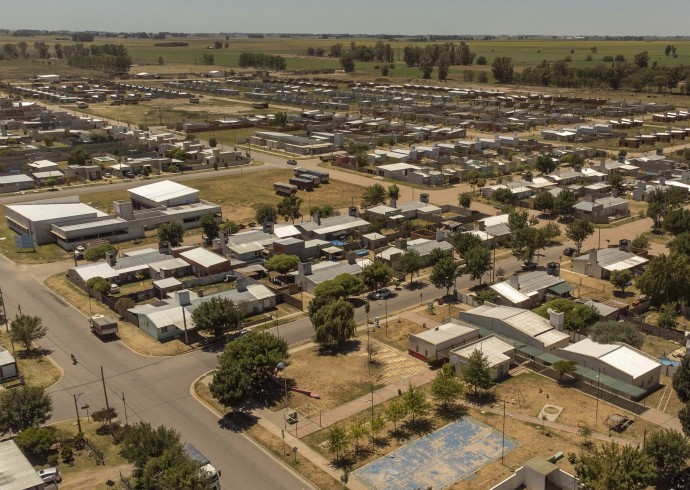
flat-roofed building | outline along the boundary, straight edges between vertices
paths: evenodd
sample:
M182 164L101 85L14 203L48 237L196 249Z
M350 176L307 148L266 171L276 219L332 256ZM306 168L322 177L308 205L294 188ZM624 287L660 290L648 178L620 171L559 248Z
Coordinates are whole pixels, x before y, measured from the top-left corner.
M480 335L478 328L467 324L456 319L451 319L450 322L416 334L409 334L408 339L408 354L421 360L427 362L431 360L442 361L447 361L449 358L449 353L454 347L461 346L478 339Z
M612 377L646 390L650 390L659 384L662 364L656 359L628 345L622 343L606 344L600 344L587 338L559 350L558 355L564 358L575 362L598 373Z

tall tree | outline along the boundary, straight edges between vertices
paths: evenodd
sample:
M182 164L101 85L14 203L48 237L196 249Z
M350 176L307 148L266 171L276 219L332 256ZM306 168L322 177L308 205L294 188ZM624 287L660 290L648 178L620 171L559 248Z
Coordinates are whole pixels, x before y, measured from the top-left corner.
M413 281L414 274L418 274L423 265L423 261L418 251L414 249L407 249L399 258L395 265L398 271L405 275L410 274L410 283Z
M610 277L609 279L612 285L623 293L633 278L632 272L628 269L621 270L617 270L611 271Z
M424 392L420 387L415 387L410 383L407 390L402 393L402 398L401 398L406 414L411 415L413 424L415 421L416 417L423 417L428 413L430 406L427 400Z
M480 389L485 390L490 388L493 384L490 364L488 358L480 350L476 349L469 356L466 364L462 366L460 376L463 381L472 387L476 397Z
M430 276L430 280L433 285L439 289L446 288L446 295L449 295L450 288L454 286L455 280L457 276L458 264L454 261L452 257L446 256L437 262L432 268Z
M348 273L344 273L335 277L332 281L341 287L344 293L344 297L348 297L355 296L361 293L364 287L363 281L358 277L354 275Z
M514 74L514 69L513 62L512 58L508 57L498 57L494 59L492 66L492 71L493 75L497 82L505 84L513 82Z
M303 201L302 199L293 194L284 198L278 203L277 208L278 214L280 214L286 221L291 220L293 224L296 219L300 218L302 215L300 211L300 208Z
M328 451L335 454L335 461L339 461L339 454L347 448L349 443L349 439L347 430L337 423L329 428L326 435L326 446Z
M69 154L68 159L68 165L82 166L86 165L87 161L90 159L91 155L82 148L78 147Z
M690 290L687 286L690 282L690 256L676 253L672 253L668 256L661 254L652 258L642 275L637 277L636 284L641 293L647 295L652 303L657 306L669 303L687 303L690 299Z
M577 202L577 197L574 192L568 189L562 189L558 194L555 199L554 204L554 210L558 216L564 217L573 215L574 207Z
M386 190L382 185L377 183L364 189L362 196L361 204L362 208L367 208L385 203L386 197Z
M662 429L651 433L644 445L644 452L652 458L655 463L657 471L668 478L676 475L686 466L688 458L690 458L690 441L684 434L672 429Z
M42 338L47 334L47 327L42 324L42 319L37 316L33 316L22 314L10 322L10 336L12 341L22 343L27 351L31 351L33 342Z
M277 272L285 277L287 273L297 267L300 262L300 258L295 255L277 254L264 262L264 265L268 271L272 271Z
M614 191L614 195L620 195L624 193L625 187L625 181L623 175L617 171L613 171L608 178L608 182L611 187L612 191Z
M274 371L278 363L287 359L288 355L286 341L266 332L249 332L225 346L224 350L218 357L218 367L209 386L212 395L225 406L236 408L250 399L264 401L269 398L274 388L272 381Z
M21 386L16 388L11 389L0 392L0 433L5 433L11 431L17 433L25 430L30 427L36 427L48 420L53 408L51 396L45 392L44 388L33 386Z
M559 383L562 382L564 376L567 374L569 375L575 372L577 368L577 363L573 361L565 360L559 360L552 365L552 368L555 370L559 377Z
M237 305L230 299L216 296L212 297L201 302L192 314L192 319L198 331L211 333L216 338L227 332L240 329L244 315L242 308Z
M555 205L555 198L553 194L547 191L543 190L536 194L534 204L535 208L545 213L548 209L550 215L554 209Z
M183 242L184 228L178 221L170 221L165 223L160 224L158 228L158 243L167 242L173 247L177 247Z
M183 488L189 490L209 490L214 488L210 476L201 467L201 463L188 456L180 446L166 449L160 456L148 459L139 476L136 480L136 487L145 490L153 490L169 488Z
M451 236L451 240L454 248L457 253L462 257L471 249L477 246L482 246L482 241L480 237L472 233L468 232L463 233L458 233Z
M148 460L154 458L161 456L165 450L177 447L181 448L180 437L178 433L172 428L168 428L162 425L154 429L149 423L144 422L140 422L133 425L128 428L120 445L120 454L135 467L135 476L140 475Z
M395 183L387 188L388 196L389 198L397 200L400 198L400 190L399 188Z
M464 256L465 263L464 268L464 272L469 275L472 280L479 280L480 285L483 275L491 269L491 255L489 249L481 245L471 248Z
M368 428L365 421L362 419L357 419L350 425L349 430L349 439L353 442L355 454L359 452L359 441L363 438L368 434Z
M267 224L271 224L276 222L277 214L276 208L274 206L267 204L262 204L257 207L255 218L257 222L262 225Z
M677 369L672 378L672 384L677 396L681 402L686 403L690 402L690 356L684 356L681 361L681 365Z
M350 73L355 71L355 59L353 54L348 52L342 55L340 59L340 63L341 67L345 73Z
M333 349L338 349L342 348L346 341L354 337L356 329L356 325L354 319L354 308L350 302L340 299L330 302L317 310L310 316L315 332L314 341L322 347Z
M594 324L590 329L590 336L593 341L602 344L609 344L615 342L622 342L638 349L642 348L644 341L644 336L634 325L625 322L609 321L602 321Z
M549 174L555 170L557 166L557 163L554 158L550 155L539 155L535 160L534 167L542 173L545 174Z
M471 193L467 192L463 192L458 195L458 202L461 207L467 209L469 209L471 205L472 199L472 197Z
M373 290L377 290L389 283L392 277L392 271L388 264L379 258L375 258L373 262L363 268L361 276L365 286Z
M456 402L463 394L464 388L459 378L455 376L453 368L450 364L444 364L441 370L439 370L431 385L430 393L433 398L440 403L442 407L447 408Z
M405 415L405 406L403 400L395 400L385 407L385 416L388 421L394 424L394 432L397 431L397 423L402 420Z
M594 233L594 228L593 224L586 220L581 220L575 219L566 226L565 234L567 238L573 241L579 255L583 242Z
M656 469L653 459L639 449L632 446L621 446L615 443L604 443L601 448L594 448L581 452L575 465L576 475L580 481L586 488L608 490L642 490L653 481L656 475Z
M202 229L208 240L212 240L218 237L220 229L215 217L211 214L207 214L200 218L199 223Z

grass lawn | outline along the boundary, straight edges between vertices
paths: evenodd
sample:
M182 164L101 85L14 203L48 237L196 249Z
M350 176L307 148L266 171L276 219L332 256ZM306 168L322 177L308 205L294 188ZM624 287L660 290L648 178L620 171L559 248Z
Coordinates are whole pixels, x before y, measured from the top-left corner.
M74 461L70 464L64 463L61 459L58 467L64 480L60 484L60 489L80 489L84 488L97 489L113 488L106 484L107 480L119 481L119 472L126 476L130 474L132 470L131 466L119 455L119 447L113 443L113 438L109 435L98 435L97 430L101 424L83 418L80 423L85 436L103 455L105 462L105 466L98 465L96 459L87 448L74 451ZM78 432L76 420L67 420L52 425L57 429L58 440L72 439ZM38 469L47 465L39 465Z
M47 357L38 351L27 352L19 343L15 343L16 361L17 361L19 373L24 376L25 383L29 386L38 386L47 387L53 384L59 380L62 374L58 366ZM0 333L0 345L12 354L12 349L9 334L3 329ZM13 385L17 381L11 381L7 385Z

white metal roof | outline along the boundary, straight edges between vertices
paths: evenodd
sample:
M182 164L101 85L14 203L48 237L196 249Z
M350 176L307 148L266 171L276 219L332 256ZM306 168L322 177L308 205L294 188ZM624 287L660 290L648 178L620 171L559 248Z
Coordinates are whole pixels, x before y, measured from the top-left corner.
M259 284L247 285L247 291L251 293L255 298L260 300L265 299L271 298L275 296L275 294L269 290L266 286Z
M444 342L452 340L477 331L478 329L474 327L453 323L447 323L411 336L433 345L438 345Z
M301 235L300 231L293 225L285 225L287 226L274 227L274 234L279 238L283 238L297 236Z
M162 181L129 189L129 193L134 196L136 196L156 202L161 203L176 198L198 193L198 190L180 184L169 180Z
M536 336L535 338L542 343L545 349L553 345L557 344L561 342L565 339L569 339L569 335L561 331L554 329L549 330Z
M0 366L2 366L15 363L15 359L9 351L5 349L0 347Z
M626 346L618 346L618 348L598 358L604 362L629 375L633 378L637 378L657 368L661 364L653 360L648 357L643 355L635 350Z
M565 351L589 357L598 358L620 347L619 345L613 344L602 344L595 342L588 338L586 338L561 349Z
M603 268L610 271L630 269L648 262L648 259L639 256L633 255L627 259L610 264L603 266Z
M514 288L510 284L508 280L504 282L498 283L490 286L493 290L513 303L516 304L526 301L530 298Z
M85 218L100 217L105 217L107 214L85 204L81 203L55 203L51 204L23 204L7 205L6 207L32 221L54 220L53 219L72 217L76 218L81 217Z
M0 475L3 475L1 486L2 490L23 490L29 488L44 488L44 482L13 440L0 442Z
M227 259L217 254L199 247L182 252L180 255L183 259L188 259L204 267L210 267L227 262Z
M491 368L511 359L511 357L506 354L515 351L515 347L507 343L495 336L490 336L469 344L450 351L454 354L466 360L475 350L479 350L483 355L487 357Z

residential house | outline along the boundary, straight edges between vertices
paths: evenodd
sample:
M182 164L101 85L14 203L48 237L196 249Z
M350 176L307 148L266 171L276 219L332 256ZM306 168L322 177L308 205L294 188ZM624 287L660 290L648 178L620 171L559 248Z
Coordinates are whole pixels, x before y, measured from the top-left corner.
M611 218L621 218L629 215L629 205L626 199L619 197L608 197L596 198L591 194L585 197L585 199L575 204L574 209L574 213L576 218L588 221L594 223L608 223Z
M632 271L649 262L649 260L618 248L607 248L598 250L594 249L582 255L573 258L572 263L572 267L574 272L601 279L608 280L612 271L617 270L630 270Z
M532 490L578 490L580 486L576 477L564 471L557 465L539 456L535 456L516 469L514 473L506 479L489 490L516 490L528 488Z
M0 381L3 381L14 378L18 376L18 371L17 364L15 359L9 351L5 349L0 347Z
M0 442L0 474L2 477L0 480L0 487L4 490L44 490L46 484L38 474L36 470L19 448L14 440L10 439L5 441Z
M508 280L489 286L498 294L498 298L495 302L496 304L521 308L534 308L538 306L545 300L547 296L561 296L568 293L572 288L566 281L556 275L552 275L544 271L534 271L518 275L514 273Z

